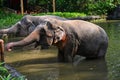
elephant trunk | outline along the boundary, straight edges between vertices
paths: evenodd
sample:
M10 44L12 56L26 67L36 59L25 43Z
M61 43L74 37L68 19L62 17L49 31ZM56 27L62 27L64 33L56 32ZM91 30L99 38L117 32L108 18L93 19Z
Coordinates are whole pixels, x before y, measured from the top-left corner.
M20 22L17 23L11 27L6 29L0 29L0 34L15 34L17 32L18 28L18 23Z
M25 46L30 44L38 40L39 39L39 35L38 35L37 31L33 31L30 35L23 39L23 40L15 42L11 42L6 45L6 49L9 51L11 51L11 48L14 47L21 46Z
M10 28L6 29L2 29L0 30L0 34L5 34L9 33Z

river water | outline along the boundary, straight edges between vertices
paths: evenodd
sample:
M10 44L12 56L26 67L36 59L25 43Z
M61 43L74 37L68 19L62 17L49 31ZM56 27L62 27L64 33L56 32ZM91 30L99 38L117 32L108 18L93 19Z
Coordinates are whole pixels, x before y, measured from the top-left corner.
M10 65L25 76L29 80L109 80L111 79L118 80L120 79L119 76L120 74L118 70L120 66L116 65L120 62L119 56L120 56L119 52L120 50L119 46L120 46L119 42L120 36L120 21L110 21L108 22L99 22L95 23L103 27L107 33L109 37L109 46L105 60L88 60L82 59L75 63L58 63L57 60L57 48L52 46L50 49L46 50L40 50L40 47L34 49L32 45L32 48L31 45L29 46L22 47L18 48L14 48L13 51L9 52L5 51L5 59L6 63ZM117 66L119 66L115 69L113 68ZM14 40L13 38L11 41Z

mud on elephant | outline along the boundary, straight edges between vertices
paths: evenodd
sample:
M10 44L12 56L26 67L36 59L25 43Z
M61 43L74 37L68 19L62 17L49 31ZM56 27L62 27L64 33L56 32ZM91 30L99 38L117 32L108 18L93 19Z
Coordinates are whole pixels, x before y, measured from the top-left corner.
M53 45L58 47L58 61L62 62L66 62L70 61L70 62L74 60L75 55L80 55L85 57L89 59L102 58L104 58L107 50L108 44L108 37L105 31L100 27L99 26L92 23L80 20L70 20L62 21L54 19L45 20L42 24L38 25L34 31L32 33L22 40L17 42L12 42L7 44L6 47L9 51L12 47L20 46L24 46L30 44L34 42L36 42L37 45L49 45L49 46Z

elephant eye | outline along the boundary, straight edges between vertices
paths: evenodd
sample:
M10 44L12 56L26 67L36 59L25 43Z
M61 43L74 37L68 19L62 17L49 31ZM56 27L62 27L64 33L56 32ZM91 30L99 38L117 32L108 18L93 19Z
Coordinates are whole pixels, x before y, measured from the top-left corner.
M21 22L19 22L18 21L17 26L21 26Z
M21 27L21 24L18 23L17 26L20 27Z

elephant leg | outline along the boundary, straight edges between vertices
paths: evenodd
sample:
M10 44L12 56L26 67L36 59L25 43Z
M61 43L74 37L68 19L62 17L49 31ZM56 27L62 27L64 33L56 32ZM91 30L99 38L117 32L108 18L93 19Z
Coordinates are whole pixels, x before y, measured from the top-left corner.
M72 56L68 54L70 52L66 53L65 51L59 50L58 51L58 62L72 62L73 60Z
M75 56L77 52L78 47L77 43L76 45L71 44L73 43L70 43L66 44L66 45L61 51L59 48L58 57L59 62L75 62L73 61Z
M58 62L64 62L64 52L62 50L58 50Z
M104 59L105 57L106 52L107 50L108 44L106 43L101 43L100 45L96 50L96 52L93 52L93 55L90 55L86 57L87 60L98 59ZM94 49L95 49L95 48L94 47Z
M64 53L64 62L73 62L73 57L70 55L66 53L65 55Z
M74 58L77 53L78 45L76 41L75 44L76 45L72 45L72 44L68 46L65 48L64 57L65 62L74 62ZM75 41L77 40L73 40Z
M105 58L105 54L107 51L108 44L106 43L102 44L101 45L98 52L98 58Z

